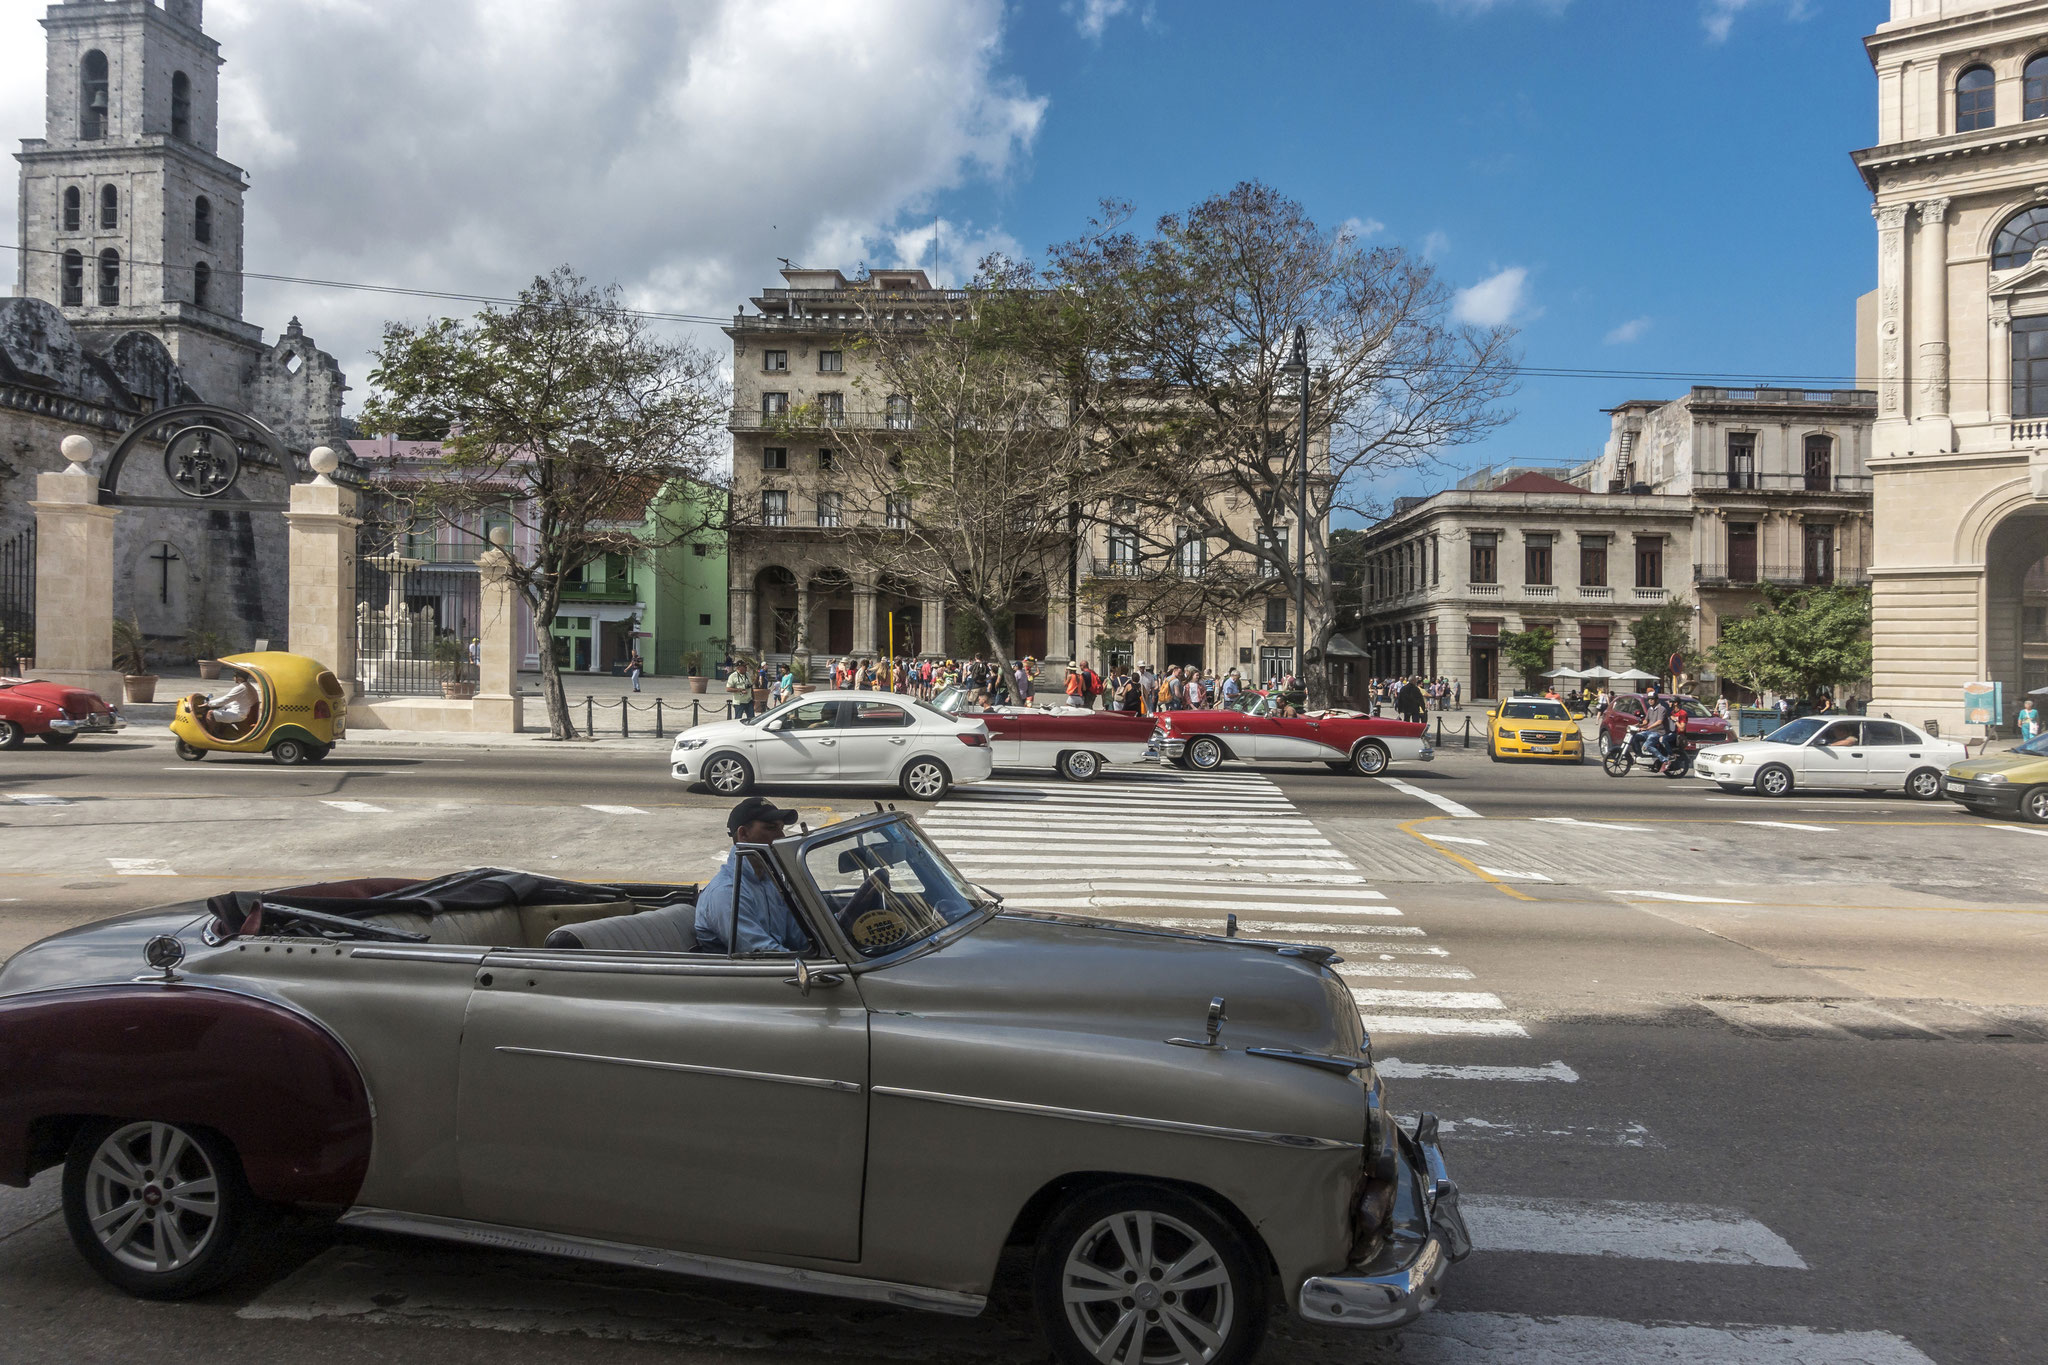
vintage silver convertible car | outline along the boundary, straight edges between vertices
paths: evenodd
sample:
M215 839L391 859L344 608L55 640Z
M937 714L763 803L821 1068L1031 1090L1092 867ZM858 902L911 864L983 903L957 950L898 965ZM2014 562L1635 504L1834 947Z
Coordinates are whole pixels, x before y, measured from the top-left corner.
M1359 1014L1328 949L1005 911L996 895L965 881L906 814L880 813L738 851L801 912L810 950L770 957L727 954L724 929L698 940L694 886L582 884L489 869L423 882L372 880L219 896L77 928L22 951L0 973L0 1181L16 1185L61 1162L65 1218L80 1254L115 1286L147 1298L189 1296L230 1279L280 1212L328 1213L347 1225L972 1315L983 1308L1005 1246L1028 1246L1037 1313L1056 1354L1073 1362L1232 1362L1250 1358L1276 1305L1326 1324L1395 1327L1426 1311L1469 1244L1429 1114L1407 1133L1386 1110Z

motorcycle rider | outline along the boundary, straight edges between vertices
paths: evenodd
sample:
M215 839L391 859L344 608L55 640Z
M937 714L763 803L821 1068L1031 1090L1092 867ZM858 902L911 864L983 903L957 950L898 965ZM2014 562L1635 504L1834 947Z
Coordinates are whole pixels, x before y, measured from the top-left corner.
M1670 757L1669 740L1671 709L1663 693L1652 693L1637 737L1643 756L1652 760L1653 766L1659 766Z

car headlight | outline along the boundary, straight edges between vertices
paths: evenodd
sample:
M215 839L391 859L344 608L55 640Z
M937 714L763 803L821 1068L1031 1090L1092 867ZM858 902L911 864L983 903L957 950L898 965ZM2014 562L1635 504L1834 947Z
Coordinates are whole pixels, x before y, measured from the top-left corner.
M1740 766L1746 761L1742 755L1715 755L1722 764L1731 767Z
M701 738L678 738L674 745L674 752L686 751L703 747L707 741Z
M1995 772L1982 775L1975 780L1990 784L2004 784L2009 780L2005 774Z

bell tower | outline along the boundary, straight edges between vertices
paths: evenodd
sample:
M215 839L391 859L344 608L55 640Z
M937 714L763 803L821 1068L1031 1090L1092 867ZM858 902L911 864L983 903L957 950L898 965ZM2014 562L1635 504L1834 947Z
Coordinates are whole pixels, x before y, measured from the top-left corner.
M242 320L244 171L218 156L219 49L201 28L203 0L62 0L47 7L47 95L45 136L21 142L18 293L57 305L87 345L103 347L125 332L139 331L158 336L178 363L187 383L208 400L241 407L256 371L262 331Z

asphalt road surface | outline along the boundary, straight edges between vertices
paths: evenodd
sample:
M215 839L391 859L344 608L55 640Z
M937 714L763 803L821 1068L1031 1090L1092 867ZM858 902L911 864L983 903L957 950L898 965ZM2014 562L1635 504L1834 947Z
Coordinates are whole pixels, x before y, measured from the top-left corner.
M1311 767L1228 768L1211 778L1145 769L1082 787L1010 772L918 812L966 871L1018 904L1213 930L1235 912L1246 932L1338 944L1398 1112L1439 1112L1454 1173L1468 1195L1477 1250L1449 1281L1442 1311L1396 1337L1364 1337L1279 1320L1264 1359L1294 1362L1742 1362L1746 1365L1954 1365L2043 1359L2048 1228L2039 1215L2048 1032L2048 834L1898 797L1727 797L1705 782L1606 777L1597 766L1499 765L1460 751L1372 782ZM152 903L333 874L512 864L574 876L701 878L720 854L725 803L670 782L657 745L349 746L321 766L284 769L256 761L180 764L150 735L0 754L0 954L57 928ZM596 1361L1032 1361L1044 1358L1014 1285L980 1319L959 1320L373 1237L308 1232L257 1281L187 1306L128 1301L94 1280L65 1243L49 1172L29 1192L0 1191L0 1360ZM892 792L781 791L814 823L857 812Z

